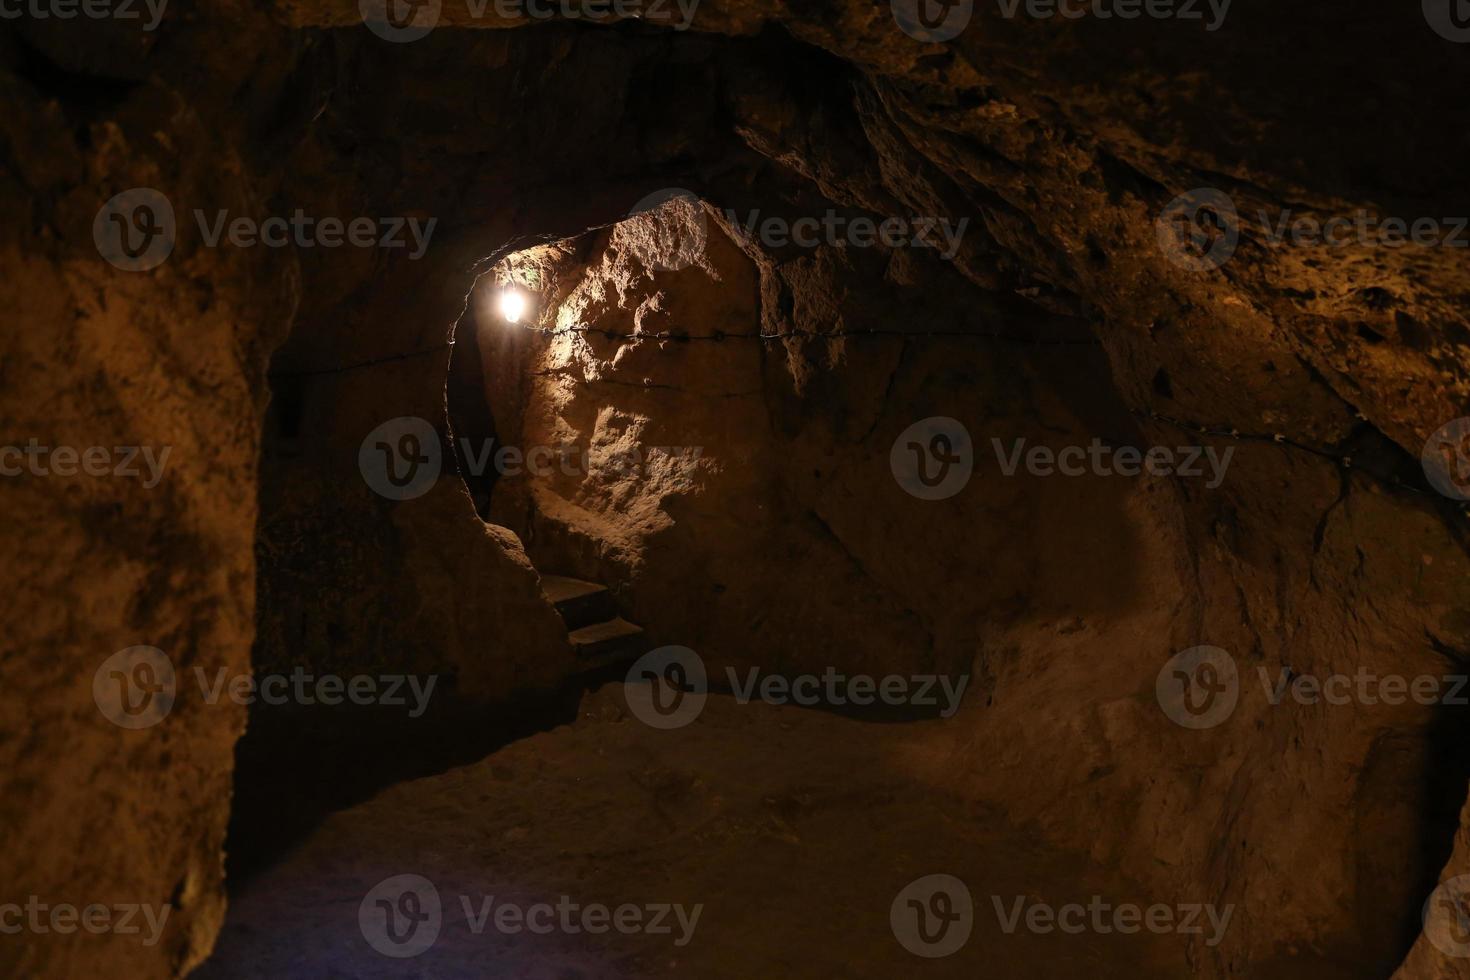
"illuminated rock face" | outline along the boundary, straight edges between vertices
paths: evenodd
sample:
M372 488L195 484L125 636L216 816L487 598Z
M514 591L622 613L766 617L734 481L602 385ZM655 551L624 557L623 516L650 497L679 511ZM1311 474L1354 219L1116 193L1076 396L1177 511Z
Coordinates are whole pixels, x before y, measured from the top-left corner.
M897 28L888 6L838 5L819 20L777 3L701 8L689 33L542 25L511 32L443 28L412 44L388 45L357 24L355 5L293 2L268 15L233 4L209 5L135 48L111 44L112 24L25 24L6 37L4 293L15 316L0 361L9 429L48 445L173 447L160 483L54 477L3 480L13 616L0 667L0 806L7 832L0 882L59 901L173 903L158 944L50 935L0 947L0 965L25 975L180 975L205 956L219 923L232 750L245 709L189 696L148 730L122 729L97 710L91 680L111 653L139 643L159 647L194 693L194 671L271 666L384 664L455 675L476 699L516 700L575 669L558 620L536 590L535 562L590 563L662 639L705 647L716 664L883 671L972 669L966 704L916 764L937 787L981 798L1179 901L1236 902L1236 926L1222 945L1192 950L1198 976L1291 975L1290 950L1319 948L1378 976L1402 953L1435 876L1465 873L1463 725L1454 706L1326 701L1282 677L1453 675L1470 644L1464 514L1419 471L1420 450L1467 407L1464 249L1384 246L1367 233L1333 246L1281 230L1370 207L1380 216L1452 218L1464 195L1461 53L1410 12L1238 11L1215 33L1155 22L1061 25L982 13L947 49L921 44ZM629 227L585 236L562 268L556 308L614 332L506 350L506 334L482 339L481 391L500 434L596 449L702 446L700 458L627 481L591 472L491 490L490 511L528 540L483 525L452 473L415 501L374 495L358 467L363 438L390 417L421 416L445 438L449 340L478 274L512 251L612 224L643 196L677 183L713 206L705 245L679 240L682 269L646 271L657 258ZM261 216L307 214L438 219L426 250L209 245L216 214ZM1015 448L1088 446L1094 437L1146 447L1234 449L1220 479L1042 475ZM166 194L180 228L174 252L152 272L103 263L92 234L103 201L135 186ZM1172 655L1202 644L1227 651L1240 676L1238 705L1214 728L1181 727L1160 708L1154 683ZM891 453L908 426L941 415L966 424L978 470L952 497L921 501L893 477ZM797 221L827 213L932 220L890 233L821 229L821 246L770 242L768 218ZM1467 974L1422 939L1400 974L1414 979ZM726 341L625 340L634 332L726 333ZM1201 199L1238 222L1179 221ZM803 336L926 329L946 336ZM1281 50L1303 31L1333 43ZM737 246L736 224L767 239Z
M1441 603L1452 623L1464 561L1422 501L1281 444L1141 423L1115 387L1112 368L1086 325L1044 312L996 309L983 291L959 283L919 322L892 307L920 304L940 263L910 265L910 282L871 281L833 248L779 255L733 237L733 224L711 208L701 261L675 270L655 244L680 237L635 218L611 230L506 259L482 287L504 279L540 283L540 321L512 329L489 314L476 322L484 400L503 445L557 453L541 471L514 465L495 483L489 515L527 540L533 563L614 583L630 615L662 641L697 648L722 688L738 690L751 669L791 674L968 675L971 687L950 727L932 730L920 771L937 786L1001 805L1016 820L1144 878L1157 894L1224 896L1251 931L1198 950L1202 970L1304 969L1260 937L1316 906L1318 918L1290 926L1389 971L1415 926L1419 898L1448 854L1465 772L1454 760L1454 712L1379 686L1382 677L1437 677L1454 669L1413 633L1417 601ZM936 416L961 422L971 444L969 477L928 490L898 477L910 434ZM1222 650L1237 682L1219 711L1193 695L1194 714L1157 698L1173 655L1204 643ZM1257 611L1251 588L1294 582L1288 624ZM1331 607L1363 587L1388 605L1348 626ZM1310 814L1280 784L1308 786L1336 801ZM1382 534L1432 545L1414 557L1372 544ZM1361 545L1367 563L1345 581L1335 563ZM847 299L837 316L803 314L839 290ZM785 293L798 313L783 317L753 299ZM947 335L969 309L988 310L969 334ZM1265 915L1265 894L1285 888L1295 904ZM1272 630L1230 621L1226 609L1265 617ZM1262 506L1286 522L1246 533ZM1287 553L1259 552L1268 537Z

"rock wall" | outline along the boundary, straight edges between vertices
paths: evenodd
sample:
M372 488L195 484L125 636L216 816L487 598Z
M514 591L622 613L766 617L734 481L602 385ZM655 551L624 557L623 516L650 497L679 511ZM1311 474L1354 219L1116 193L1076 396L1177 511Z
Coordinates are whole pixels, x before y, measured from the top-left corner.
M195 680L201 675L248 673L254 610L255 469L266 357L291 320L298 282L292 256L211 250L190 236L162 237L138 261L159 263L139 272L98 214L115 195L145 185L168 199L182 224L195 201L242 208L259 194L234 125L215 125L208 117L209 91L183 92L173 76L148 72L143 48L125 56L94 33L92 45L70 42L65 33L6 28L1 135L5 210L0 287L8 311L0 355L5 444L36 449L22 463L8 453L1 487L7 630L0 644L0 876L7 900L26 907L42 928L0 943L0 971L15 977L170 976L185 973L208 954L224 914L222 846L229 809L231 760L245 711L229 701L207 702ZM246 17L232 42L219 37L221 57L260 42L258 21ZM79 924L104 915L114 926L125 917L137 932L95 934ZM231 72L222 70L209 89L229 88ZM62 62L49 67L32 45Z
M443 691L487 702L551 689L572 671L571 654L560 619L540 592L537 576L515 536L482 524L453 465L443 391L455 321L463 307L467 279L455 261L402 259L358 287L368 292L354 302L328 304L320 319L298 320L297 337L276 356L272 371L279 407L268 422L262 482L260 631L256 651L257 668L288 671L297 665L348 674L370 670L436 675ZM410 432L433 458L412 472L398 441ZM390 482L389 463L404 486Z
M1339 674L1442 676L1456 670L1468 567L1460 544L1430 496L1292 444L1225 432L1205 436L1128 410L1094 331L1062 316L1001 310L994 295L970 286L939 295L933 258L822 249L782 256L744 238L712 207L680 229L646 217L497 266L486 288L537 287L538 321L524 326L483 318L486 391L502 443L549 460L538 475L522 465L496 483L490 513L522 533L538 563L614 584L629 614L659 641L697 649L719 688L746 671L967 674L973 687L945 742L924 745L913 764L940 788L983 798L1102 863L1133 869L1159 896L1237 906L1237 926L1220 947L1191 950L1197 976L1290 975L1315 967L1389 974L1418 928L1420 905L1447 856L1468 773L1459 755L1467 719L1451 705L1304 703L1279 685ZM1226 649L1240 674L1239 707L1207 731L1180 727L1161 709L1154 682L1174 653L1203 643ZM936 415L962 420L974 444L975 476L948 500L916 500L896 480L890 453L910 425ZM1086 446L1204 454L1189 477L1005 473L1016 448ZM682 265L672 246L693 237L707 241L697 263ZM665 457L656 447L699 447L699 456ZM1176 398L1168 383L1151 385L1152 397Z

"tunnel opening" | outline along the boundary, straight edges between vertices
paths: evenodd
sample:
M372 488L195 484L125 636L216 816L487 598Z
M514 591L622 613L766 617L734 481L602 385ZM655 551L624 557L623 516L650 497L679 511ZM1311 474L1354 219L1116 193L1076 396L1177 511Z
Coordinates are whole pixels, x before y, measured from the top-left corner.
M390 625L396 610L427 601L423 614L439 618L459 599L446 594L426 600L402 582L402 570L384 561L402 561L407 545L377 498L400 489L389 482L344 501L341 482L349 458L359 480L377 451L401 446L396 431L384 442L369 434L352 460L342 449L344 418L376 417L376 372L401 371L441 424L428 424L445 462L429 493L454 498L462 490L493 541L535 541L536 524L516 520L514 491L499 511L490 506L504 467L494 462L508 426L519 423L532 326L496 302L511 287L537 296L523 318L539 316L543 292L554 291L554 271L576 257L566 251L598 234L594 232L510 253L458 295L458 310L443 343L354 360L310 344L287 342L273 360L260 460L260 521L257 534L258 636L252 656L257 677L300 679L377 675L402 680L395 704L363 704L337 694L334 704L260 698L250 704L246 733L236 745L234 791L226 848L228 887L237 896L337 813L370 799L387 787L475 762L518 740L572 722L585 691L622 677L627 655L643 640L640 630L623 620L617 590L524 565L516 571L527 578L513 608L534 611L556 625L516 644L482 646L473 635L465 659L482 668L490 658L516 676L514 698L500 685L491 694L460 675L462 665L427 640ZM529 678L520 661L568 645L572 658ZM601 456L557 460L570 473L601 472ZM544 556L551 565L563 559L574 573L596 576L597 567L553 551ZM457 513L446 533L457 537L472 530ZM375 577L343 572L345 568L382 566ZM463 566L450 564L446 573L457 578ZM432 689L412 687L420 675ZM457 591L474 602L474 587Z
M331 814L361 803L387 787L471 763L518 739L574 720L580 689L553 684L513 701L490 705L461 691L454 668L414 673L412 657L395 660L391 630L364 632L361 624L390 621L401 596L363 598L353 592L363 583L341 580L341 563L357 557L315 552L312 538L330 525L315 508L332 504L304 487L303 473L324 450L320 415L312 416L313 400L330 397L328 380L338 370L282 371L272 377L273 397L261 455L261 517L257 542L261 626L254 652L256 677L282 678L286 697L272 701L265 692L249 704L246 732L236 744L234 790L226 845L228 888L236 895L313 833ZM370 540L357 512L350 532L336 541L358 540L357 554L374 563L393 553L392 534ZM372 701L349 696L352 679L379 675ZM320 683L329 676L343 681L328 692Z

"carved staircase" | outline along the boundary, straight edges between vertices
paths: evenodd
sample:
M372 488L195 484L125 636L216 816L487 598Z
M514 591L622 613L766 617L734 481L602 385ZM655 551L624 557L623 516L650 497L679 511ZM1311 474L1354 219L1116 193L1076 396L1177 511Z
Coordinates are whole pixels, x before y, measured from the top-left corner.
M643 653L643 628L620 617L609 588L600 584L559 575L541 575L542 589L558 611L567 627L569 638L584 673L589 673L614 665L630 662Z

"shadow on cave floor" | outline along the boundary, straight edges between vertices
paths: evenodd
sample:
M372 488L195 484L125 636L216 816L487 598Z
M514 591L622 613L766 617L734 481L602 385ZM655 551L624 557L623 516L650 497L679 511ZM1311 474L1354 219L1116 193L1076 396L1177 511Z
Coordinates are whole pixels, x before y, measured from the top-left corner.
M790 977L1003 976L1020 980L1087 974L1103 980L1160 980L1182 976L1183 947L1176 936L1041 934L1002 926L992 904L1086 902L1094 893L1139 902L1138 890L1081 859L1044 848L985 808L935 791L912 777L911 752L933 750L943 728L931 722L903 726L863 723L827 713L712 696L695 722L675 731L656 730L630 717L616 682L586 698L576 723L508 745L472 765L388 788L363 804L333 814L289 856L247 882L234 897L214 955L195 976L210 978L276 976L429 977ZM907 952L894 929L913 935L917 915L895 897L919 879L941 873L963 880L973 900L973 934L956 952L939 960ZM669 906L667 931L581 929L581 912L546 932L497 924L497 908L636 906L651 925L658 906ZM372 940L396 952L388 932L417 919L434 937L412 960L376 952ZM421 900L402 902L405 874Z
M712 695L695 722L676 730L655 730L630 716L619 684L611 682L584 698L574 723L506 745L477 762L386 788L371 799L329 815L294 851L238 888L212 958L194 975L208 980L268 976L598 978L629 977L1002 977L1013 980L1087 976L1101 980L1173 980L1194 974L1180 934L1029 928L1017 912L1076 903L1151 904L1150 896L1115 870L1085 856L1059 851L982 804L956 798L923 782L917 761L943 751L947 729L940 723L872 724L821 712ZM947 874L963 883L973 907L972 932L948 956L929 958L912 954L920 908L952 916L954 905L902 901L922 879ZM1296 962L1258 976L1344 980L1366 976L1348 967ZM638 909L639 922L665 922L664 929L606 928L606 919L582 918L598 907Z
M236 747L234 791L227 849L227 885L231 895L239 892L254 876L279 861L314 832L333 813L359 804L395 783L439 774L455 767L473 764L511 743L576 721L578 701L587 689L622 680L627 670L620 663L582 674L557 691L517 705L486 705L437 691L422 717L410 717L406 708L375 705L310 706L268 706L252 703L247 731ZM874 724L899 724L936 719L941 707L881 706L809 709ZM713 685L714 694L731 694Z
M234 795L227 848L227 883L232 894L311 835L329 814L362 802L391 784L439 773L474 762L515 740L574 721L582 687L571 686L514 707L490 707L455 696L451 691L436 691L423 715L411 718L408 707L346 704L335 707L268 706L252 703L247 731L237 744Z

